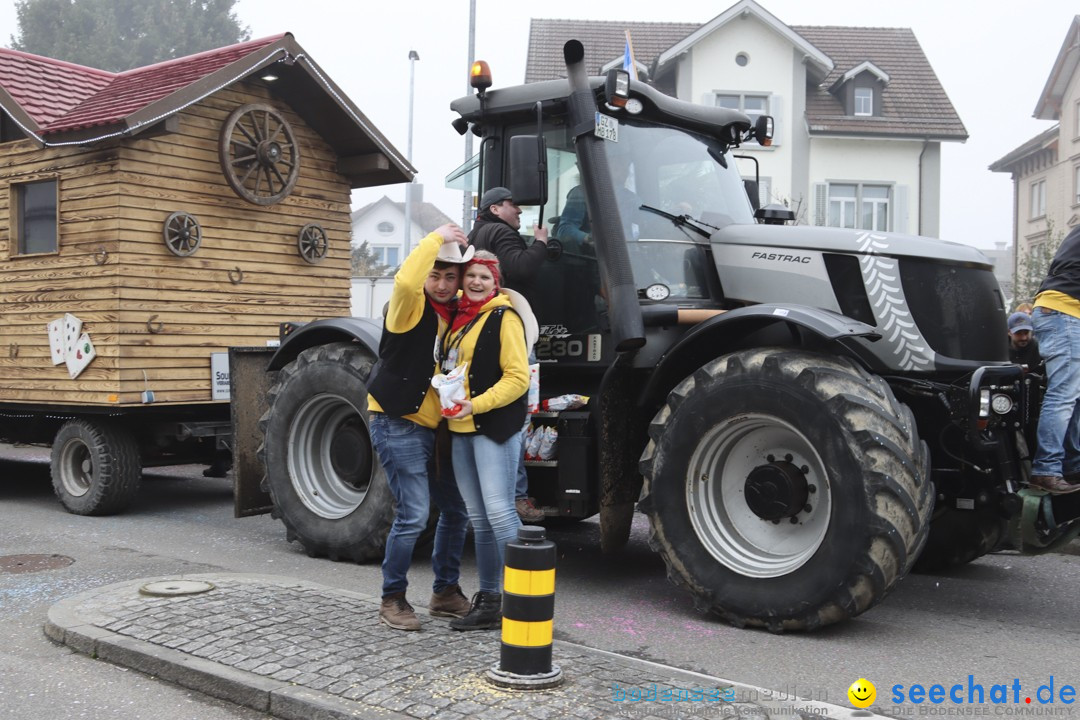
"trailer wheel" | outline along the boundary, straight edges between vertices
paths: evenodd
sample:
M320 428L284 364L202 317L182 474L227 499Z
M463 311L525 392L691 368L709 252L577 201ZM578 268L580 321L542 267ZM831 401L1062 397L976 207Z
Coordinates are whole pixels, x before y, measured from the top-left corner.
M925 541L933 499L927 446L919 439L911 411L897 400L886 383L846 360L775 348L739 352L711 362L677 385L649 427L650 440L641 461L646 493L641 505L651 521L650 542L667 563L669 579L690 591L699 609L715 613L736 626L763 626L774 632L818 628L856 615L877 604L908 571Z
M129 431L117 425L97 420L74 419L65 423L57 433L52 444L50 461L52 484L57 497L69 512L80 515L97 516L119 513L126 509L136 495L141 477L140 457L137 444Z
M935 513L930 523L928 540L914 567L916 572L933 572L968 563L994 550L1007 537L1007 521L1000 516L995 508L988 506L980 506L972 510L965 510L949 507Z
M308 348L280 372L276 383L268 393L269 409L258 422L264 439L258 452L266 470L265 488L273 498L274 514L285 523L288 539L298 541L309 555L362 562L381 558L393 515L393 501L383 470L370 441L367 420L367 380L373 364L370 356L360 344L343 342Z

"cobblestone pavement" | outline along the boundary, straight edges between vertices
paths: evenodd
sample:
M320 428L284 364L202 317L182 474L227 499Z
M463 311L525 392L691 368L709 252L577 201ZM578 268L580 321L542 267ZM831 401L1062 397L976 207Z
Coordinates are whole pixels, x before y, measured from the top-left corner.
M504 690L487 682L485 672L499 662L499 632L457 632L417 607L424 628L420 633L391 630L377 621L378 598L279 576L231 574L186 575L183 580L211 582L213 589L203 593L163 597L139 593L147 583L180 578L153 578L105 586L64 600L51 607L45 631L50 638L88 655L160 677L165 680L286 719L318 720L336 718L424 719L583 718L628 717L643 720L654 718L847 718L871 714L817 702L764 695L760 689L560 641L554 643L554 663L562 669L565 681L558 687L539 691Z

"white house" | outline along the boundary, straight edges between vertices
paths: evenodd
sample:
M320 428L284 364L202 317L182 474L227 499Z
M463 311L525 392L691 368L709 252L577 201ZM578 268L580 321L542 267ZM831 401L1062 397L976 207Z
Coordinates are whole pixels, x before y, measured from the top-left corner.
M355 248L366 241L379 263L388 266L391 270L399 266L407 252L405 240L405 203L392 201L386 195L377 200L351 213L352 244ZM407 248L415 247L419 240L436 228L452 220L434 205L422 201L420 188L418 184L415 190Z
M1053 122L1050 127L990 165L990 171L1010 173L1014 184L1014 242L1015 260L1022 259L1047 239L1049 234L1059 237L1080 223L1080 14L1073 19L1034 109L1033 117Z
M738 108L750 115L769 114L776 119L776 140L772 148L745 145L740 152L754 155L760 163L762 201L788 204L802 223L874 229L938 236L940 221L940 162L942 142L963 142L968 135L911 29L826 26L787 26L753 0L742 0L705 24L532 19L525 82L551 79L565 75L560 56L563 43L571 37L583 41L590 70L598 73L622 61L626 29L631 33L636 63L647 81L668 94L692 102Z

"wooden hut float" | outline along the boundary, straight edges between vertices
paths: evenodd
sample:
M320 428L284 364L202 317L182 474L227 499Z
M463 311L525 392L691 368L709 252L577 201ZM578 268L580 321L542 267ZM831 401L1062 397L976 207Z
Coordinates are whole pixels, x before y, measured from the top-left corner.
M277 340L279 323L348 316L350 296L350 189L409 180L415 171L288 33L115 74L0 48L0 405L0 439L52 443L53 484L68 510L90 515L117 511L130 501L142 467L208 456L227 439L229 420L225 356L231 346L264 346Z

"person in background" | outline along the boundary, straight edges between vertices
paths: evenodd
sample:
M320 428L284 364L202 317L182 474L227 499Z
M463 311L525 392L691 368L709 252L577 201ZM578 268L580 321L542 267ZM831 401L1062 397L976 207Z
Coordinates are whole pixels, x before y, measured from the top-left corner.
M449 429L453 435L452 452L454 471L474 533L479 589L466 616L449 623L454 630L480 630L501 626L501 581L506 544L514 539L521 524L514 505L514 484L522 452L522 426L526 416L526 395L529 383L528 350L523 312L532 317L524 302L515 310L511 297L500 289L500 263L494 254L479 250L465 269L457 313L442 342L442 373L446 373L468 362L460 411L450 416Z
M489 251L497 257L503 274L500 280L502 287L515 290L523 294L531 306L534 302L533 283L541 265L545 262L547 255L548 232L546 228L534 228L534 242L529 246L519 232L521 208L513 202L511 191L504 187L492 187L481 196L478 217L469 236L470 243L477 250ZM515 509L522 521L533 523L544 520L545 514L528 495L528 485L523 453L516 473L515 490Z
M462 228L450 223L425 236L405 260L395 276L376 363L369 382L370 435L395 501L395 515L387 540L382 568L383 582L379 620L393 629L415 631L422 627L406 597L407 574L418 535L426 528L432 499L440 510L432 556L434 583L428 611L433 615L459 618L467 614L470 604L459 587L459 571L467 524L467 513L450 468L444 465L430 473L436 429L442 417L438 392L430 385L437 363L435 351L443 330L449 325L460 284L460 270L473 254Z
M1009 350L1009 357L1011 362L1026 366L1033 371L1039 371L1042 363L1038 342L1034 336L1031 316L1023 312L1015 312L1008 317L1008 333L1010 341Z
M1031 322L1046 365L1047 381L1037 428L1037 448L1032 464L1030 484L1052 493L1062 494L1080 491L1080 225L1067 234L1051 262L1047 277L1043 280L1035 299Z

